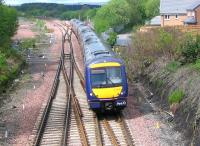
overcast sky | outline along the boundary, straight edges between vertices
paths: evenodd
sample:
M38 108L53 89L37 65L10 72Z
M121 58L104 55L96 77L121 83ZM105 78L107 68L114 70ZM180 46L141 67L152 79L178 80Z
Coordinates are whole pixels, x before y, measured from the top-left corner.
M110 0L4 0L6 4L11 5L19 5L25 3L32 3L37 2L52 3L58 3L63 4L70 3L74 4L72 3L80 3L84 2L82 3L87 2L87 3L91 2L92 3L96 2L94 3L99 2L106 2Z

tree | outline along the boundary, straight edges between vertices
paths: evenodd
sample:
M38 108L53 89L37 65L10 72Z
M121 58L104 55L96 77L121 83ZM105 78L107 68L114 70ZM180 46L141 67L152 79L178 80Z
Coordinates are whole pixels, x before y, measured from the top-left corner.
M130 14L131 14L130 25L134 25L142 23L144 21L145 13L144 15L143 5L144 1L143 3L144 0L126 0L126 1L129 5L131 7Z
M15 9L7 7L8 6L0 5L0 47L1 51L6 45L7 47L10 41L10 39L14 34L16 30L17 26L17 13Z
M96 15L94 19L95 25L95 27L98 33L104 31L110 27L114 28L121 25L125 25L129 24L131 16L130 14L131 10L131 8L126 1L122 0L110 0L112 1L108 2L109 3L98 10Z
M145 6L145 13L147 18L150 19L155 16L159 14L159 12L160 0L148 0L145 4L144 8Z

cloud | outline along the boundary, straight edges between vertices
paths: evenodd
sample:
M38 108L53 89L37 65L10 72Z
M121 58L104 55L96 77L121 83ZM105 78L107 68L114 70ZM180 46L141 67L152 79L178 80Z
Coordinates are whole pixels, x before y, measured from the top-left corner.
M38 2L51 3L57 3L61 4L72 3L70 4L77 3L86 3L84 2L91 3L102 2L106 2L110 0L55 0L57 1L53 0L4 0L6 4L11 5L19 5L25 3L34 3Z

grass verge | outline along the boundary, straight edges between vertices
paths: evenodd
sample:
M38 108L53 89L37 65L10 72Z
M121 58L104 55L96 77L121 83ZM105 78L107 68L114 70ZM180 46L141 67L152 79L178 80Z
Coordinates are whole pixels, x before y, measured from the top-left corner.
M183 98L185 95L184 91L180 89L177 89L171 93L168 98L168 102L171 104L176 103L180 103Z

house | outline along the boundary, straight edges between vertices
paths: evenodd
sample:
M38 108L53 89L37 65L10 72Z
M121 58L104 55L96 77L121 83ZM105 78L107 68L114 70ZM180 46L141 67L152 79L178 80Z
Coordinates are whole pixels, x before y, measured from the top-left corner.
M160 3L160 10L161 22L161 26L168 26L187 25L200 25L200 0L161 0Z

